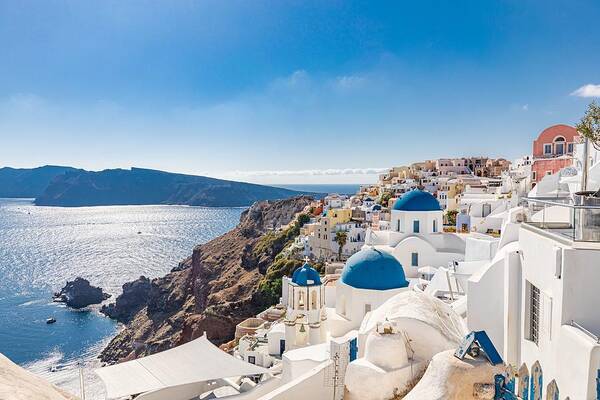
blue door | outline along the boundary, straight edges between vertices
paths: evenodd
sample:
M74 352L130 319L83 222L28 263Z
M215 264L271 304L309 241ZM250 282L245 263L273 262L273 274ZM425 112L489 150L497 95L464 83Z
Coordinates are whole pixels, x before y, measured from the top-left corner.
M418 220L414 220L413 223L413 233L419 233L420 231L420 221Z
M355 338L350 341L350 362L356 360L357 356L358 347L357 344L357 338Z

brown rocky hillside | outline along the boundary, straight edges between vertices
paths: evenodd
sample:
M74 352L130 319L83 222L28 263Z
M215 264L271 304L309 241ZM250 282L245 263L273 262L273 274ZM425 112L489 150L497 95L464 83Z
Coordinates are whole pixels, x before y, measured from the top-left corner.
M123 294L117 298L115 303L103 308L103 313L124 323L125 327L109 344L100 355L101 360L110 363L146 355L173 347L198 337L205 331L210 340L219 345L233 338L236 324L247 318L256 314L275 302L281 275L291 272L301 261L276 258L286 244L298 235L299 225L293 223L281 231L272 231L277 227L289 225L313 200L307 195L284 200L257 202L242 214L239 224L231 231L207 243L196 247L192 255L166 276L152 280L142 277L123 286Z

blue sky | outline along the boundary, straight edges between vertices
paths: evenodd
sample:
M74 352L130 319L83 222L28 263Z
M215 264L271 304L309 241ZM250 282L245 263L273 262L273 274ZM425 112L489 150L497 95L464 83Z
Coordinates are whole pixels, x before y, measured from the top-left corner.
M367 182L379 169L429 158L474 155L514 157L530 152L532 139L544 128L555 123L575 123L594 96L600 96L600 2L596 1L360 1L16 1L0 0L0 165L28 167L46 164L71 165L91 169L137 166L268 183Z

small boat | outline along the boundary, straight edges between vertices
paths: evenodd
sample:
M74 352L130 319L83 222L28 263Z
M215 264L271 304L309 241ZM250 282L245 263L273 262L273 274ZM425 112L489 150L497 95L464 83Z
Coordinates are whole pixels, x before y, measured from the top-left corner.
M141 234L143 232L139 231L138 230L137 234Z
M56 322L56 319L53 317L51 317L47 319L46 322L48 324L52 324Z
M51 371L49 372L57 372L63 370L65 370L67 367L67 365L61 364L56 364L58 365L51 366L49 370Z

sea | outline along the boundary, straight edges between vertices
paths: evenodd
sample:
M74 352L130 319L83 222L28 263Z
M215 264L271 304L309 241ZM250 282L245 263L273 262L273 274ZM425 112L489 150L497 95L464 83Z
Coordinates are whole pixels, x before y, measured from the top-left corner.
M80 276L101 287L115 298L121 291L122 285L143 275L152 278L164 275L191 253L194 246L208 241L232 229L238 222L244 208L214 208L179 206L121 206L68 208L35 206L31 199L0 199L0 352L18 364L76 395L80 395L80 370L83 375L86 399L104 399L103 385L92 371L100 366L96 356L121 327L99 313L99 305L78 312L52 302L52 294L60 289L66 282ZM56 323L48 325L45 320L50 317L56 318Z
M108 303L121 293L123 284L136 279L142 275L153 278L165 275L184 258L190 255L195 245L204 243L232 229L238 222L244 208L218 208L179 206L119 206L66 208L34 206L32 199L0 199L0 352L16 363L64 389L81 397L80 373L83 377L85 396L88 400L104 399L104 386L92 370L101 366L96 356L121 329L119 324L99 313L100 304L78 311L52 301L52 294L62 288L68 280L83 277L112 295ZM291 184L278 186L306 192L352 194L358 191L359 185L338 184L328 185ZM45 324L49 317L57 319L55 324Z

